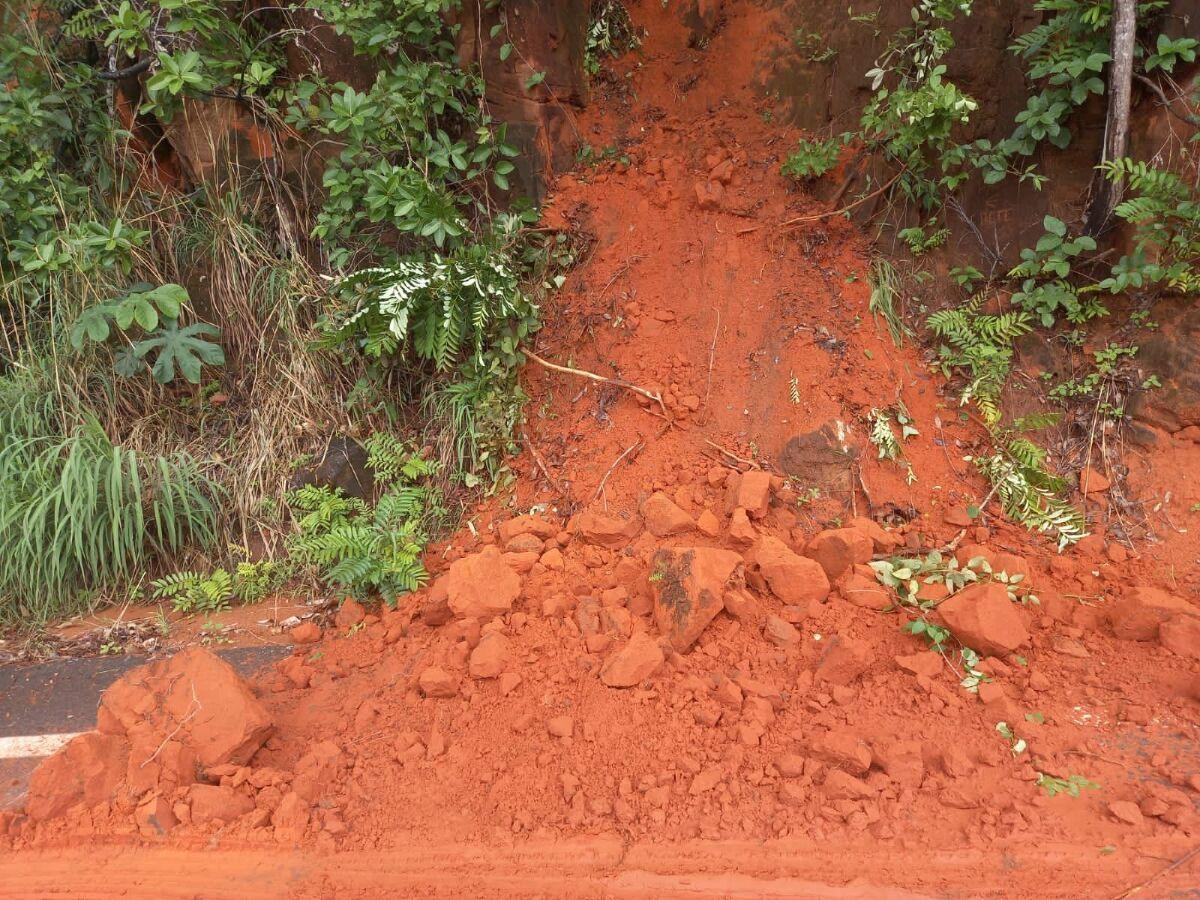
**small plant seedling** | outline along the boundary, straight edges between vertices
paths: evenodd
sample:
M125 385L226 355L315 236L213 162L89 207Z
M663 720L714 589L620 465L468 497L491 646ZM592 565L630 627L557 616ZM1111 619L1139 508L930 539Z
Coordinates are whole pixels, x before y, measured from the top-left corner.
M1048 797L1053 797L1060 793L1065 793L1071 797L1079 797L1083 789L1100 790L1100 785L1080 775L1069 775L1066 779L1044 773L1038 773L1037 785L1044 790Z
M1026 751L1028 746L1026 741L1022 738L1018 737L1011 727L1005 722L1001 721L996 724L996 729L1008 742L1013 756L1017 757Z

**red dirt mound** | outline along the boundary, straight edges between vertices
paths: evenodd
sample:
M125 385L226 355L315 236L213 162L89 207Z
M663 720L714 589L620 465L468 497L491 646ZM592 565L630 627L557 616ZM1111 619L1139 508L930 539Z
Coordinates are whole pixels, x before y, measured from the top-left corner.
M622 387L529 365L530 403L513 509L485 506L465 530L428 555L435 582L391 610L358 610L252 684L236 690L227 727L190 714L188 693L159 668L129 707L149 723L102 714L100 730L130 747L90 741L72 756L74 808L46 801L44 821L2 821L16 850L133 834L174 847L137 865L192 865L183 849L220 846L234 873L254 872L281 858L246 847L303 846L312 883L271 882L297 894L378 896L394 885L453 893L681 896L691 876L693 893L831 895L833 881L865 896L885 896L882 885L926 893L1098 896L1141 882L1190 850L1200 835L1200 663L1189 650L1194 620L1185 591L1150 559L1122 557L1097 536L1069 555L989 514L972 521L963 510L987 491L963 458L983 440L909 344L897 349L867 311L866 243L837 217L794 228L778 224L816 207L777 173L792 136L766 120L750 78L768 19L753 3L726 3L705 51L693 49L676 6L645 2L636 11L648 41L578 128L595 147L619 146L624 156L560 180L553 210L595 237L588 261L569 279L536 349L542 358L661 391L665 409ZM986 651L968 690L960 657L930 652L863 563L898 551L924 552L956 542L963 557L986 556L997 571L1028 574L1016 603L996 584L961 595L943 616ZM913 470L876 456L865 437L867 414L902 400L922 432L904 445ZM195 756L193 784L157 748L165 742ZM1195 863L1183 864L1153 883L1163 889L1196 883ZM22 854L53 877L53 857ZM922 585L921 598L939 602L938 585ZM143 777L140 763L152 757L159 775Z

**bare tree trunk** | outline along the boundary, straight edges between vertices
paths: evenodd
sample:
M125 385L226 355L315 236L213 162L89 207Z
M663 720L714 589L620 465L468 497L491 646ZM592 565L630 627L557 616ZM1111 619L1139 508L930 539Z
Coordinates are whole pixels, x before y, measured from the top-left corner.
M1115 0L1111 48L1112 62L1110 66L1108 90L1109 99L1101 163L1125 157L1128 137L1137 18L1137 0ZM1086 216L1086 232L1094 237L1104 228L1121 197L1122 187L1098 172L1093 184L1092 196Z

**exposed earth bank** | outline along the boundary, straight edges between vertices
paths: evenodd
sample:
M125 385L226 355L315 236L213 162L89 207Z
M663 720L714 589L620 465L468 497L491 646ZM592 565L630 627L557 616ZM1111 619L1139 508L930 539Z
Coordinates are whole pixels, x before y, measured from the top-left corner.
M248 683L202 648L132 671L104 695L95 732L80 737L35 773L24 813L0 815L0 897L124 892L129 896L814 896L1111 896L1147 881L1146 897L1195 886L1200 866L1189 854L1200 839L1200 609L1196 604L1195 541L1185 532L1133 549L1105 536L1108 501L1098 479L1086 497L1096 532L1067 554L993 514L966 515L988 491L964 457L987 446L912 344L898 350L867 310L866 242L841 218L781 225L824 209L777 174L792 135L765 120L752 77L762 38L762 14L750 3L730 3L702 55L678 15L647 2L636 13L649 36L577 127L587 144L622 150L559 180L546 220L592 236L585 263L569 278L536 348L542 359L621 381L597 382L531 364L527 369L528 417L513 506L482 506L467 528L429 554L434 583L389 611L346 602L328 627L302 626L293 656ZM932 617L981 653L977 690L964 689L959 654L931 652L866 564L873 559L950 547L962 562L985 557L993 572L1026 576L1012 589L988 579L948 599ZM905 444L906 467L875 459L864 425L870 410L902 400L922 432ZM1167 434L1155 453L1195 454ZM662 394L661 405L622 384Z

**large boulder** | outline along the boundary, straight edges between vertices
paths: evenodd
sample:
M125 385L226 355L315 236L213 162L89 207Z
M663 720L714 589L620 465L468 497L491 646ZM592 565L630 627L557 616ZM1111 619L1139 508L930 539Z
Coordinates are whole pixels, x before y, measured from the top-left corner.
M1009 597L1006 587L998 582L972 583L939 605L937 609L946 625L961 643L984 655L1002 656L1014 651L1029 641L1029 633L1020 612Z
M448 608L459 618L473 618L483 623L509 612L521 592L522 582L520 576L506 563L500 550L490 545L479 552L456 561L449 567L445 584Z
M723 607L725 590L740 587L743 581L743 561L741 555L729 550L696 547L661 549L653 556L649 578L654 598L654 617L660 632L666 636L675 650L681 652L689 648Z
M100 733L124 736L136 745L148 737L156 747L168 737L194 752L196 762L206 768L225 764L246 765L270 735L274 727L264 706L230 665L205 648L195 647L130 671L103 693L97 718Z

